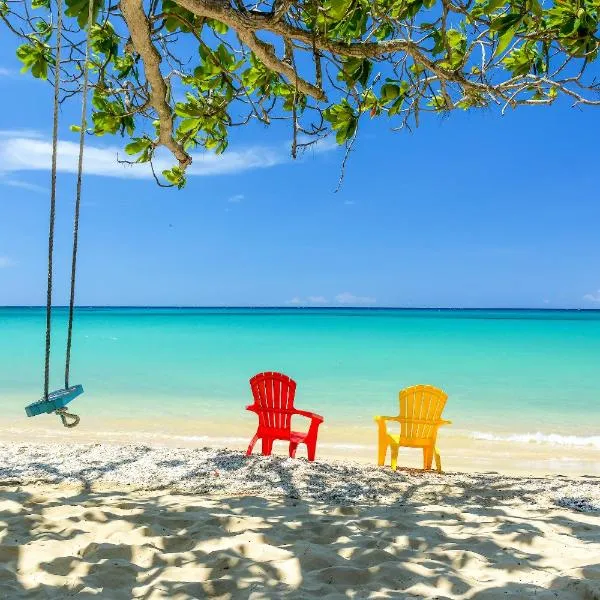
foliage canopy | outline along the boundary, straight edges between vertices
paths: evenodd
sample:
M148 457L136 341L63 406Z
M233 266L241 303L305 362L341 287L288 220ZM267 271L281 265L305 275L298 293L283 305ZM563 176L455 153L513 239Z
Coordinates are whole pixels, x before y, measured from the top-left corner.
M93 135L120 134L126 137L125 149L135 162L150 162L159 146L169 148L177 164L162 174L170 184L182 187L193 149L200 147L220 154L226 150L230 129L255 120L267 124L278 118L289 120L292 133L292 154L334 132L338 144L352 144L362 117L388 117L396 128L416 126L423 114L484 107L508 108L521 105L548 104L565 95L578 105L600 105L600 88L593 76L599 45L600 0L345 0L119 0L94 0L94 20L90 30L92 52L88 65L93 92L91 126ZM52 0L0 0L0 21L22 40L16 54L24 69L39 79L46 79L55 68L55 6ZM65 26L62 41L66 56L60 63L63 99L78 94L83 76L89 0L65 0Z

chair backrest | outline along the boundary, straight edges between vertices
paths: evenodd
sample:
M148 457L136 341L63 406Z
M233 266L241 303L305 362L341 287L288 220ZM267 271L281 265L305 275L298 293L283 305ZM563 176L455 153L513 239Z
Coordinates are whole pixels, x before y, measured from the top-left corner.
M401 423L401 437L411 439L427 439L436 435L437 429L435 423L439 421L447 400L447 394L442 390L430 385L416 385L404 389L399 392L400 417L409 421ZM424 423L410 421L428 421Z
M265 372L256 375L249 380L254 400L254 404L259 420L259 425L264 427L287 431L291 430L291 422L294 405L296 382L284 374L275 372Z

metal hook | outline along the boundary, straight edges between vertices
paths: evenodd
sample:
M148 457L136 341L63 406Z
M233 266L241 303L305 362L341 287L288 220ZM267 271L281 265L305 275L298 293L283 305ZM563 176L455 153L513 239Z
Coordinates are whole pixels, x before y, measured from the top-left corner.
M55 411L60 418L64 427L70 428L74 428L78 425L80 421L80 416L67 412L66 408L62 408Z

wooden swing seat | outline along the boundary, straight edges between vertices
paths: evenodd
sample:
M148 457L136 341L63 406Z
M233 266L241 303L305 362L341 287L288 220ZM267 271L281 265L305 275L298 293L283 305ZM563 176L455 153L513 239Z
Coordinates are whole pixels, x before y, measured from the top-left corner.
M74 399L83 393L83 389L82 385L75 385L68 388L51 392L47 397L28 405L25 409L27 416L31 417L43 414L52 413L65 407Z

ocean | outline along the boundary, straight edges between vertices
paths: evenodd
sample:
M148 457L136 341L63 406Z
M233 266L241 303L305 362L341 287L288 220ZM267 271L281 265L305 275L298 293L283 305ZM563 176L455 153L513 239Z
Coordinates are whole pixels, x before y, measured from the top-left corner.
M600 451L600 311L542 310L461 310L269 308L77 308L75 321L71 383L82 383L86 392L71 405L91 432L96 422L109 429L130 430L132 439L151 430L175 438L197 432L199 441L218 430L224 440L247 430L251 437L253 417L243 410L252 400L247 380L258 371L282 371L298 381L296 405L324 415L326 426L336 433L336 443L350 447L374 436L374 414L398 414L398 391L405 386L426 382L444 389L449 396L444 416L452 420L451 435L477 440L513 442ZM12 431L52 431L56 424L52 415L26 419L23 406L40 398L43 387L44 308L0 308L0 406L6 426ZM52 388L62 388L67 310L56 308L53 321Z

